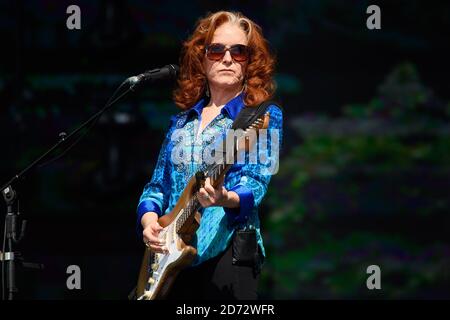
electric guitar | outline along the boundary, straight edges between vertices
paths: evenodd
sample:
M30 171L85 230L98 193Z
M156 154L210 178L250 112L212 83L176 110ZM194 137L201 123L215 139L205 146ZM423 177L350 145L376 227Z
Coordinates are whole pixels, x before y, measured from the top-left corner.
M201 215L198 211L201 207L197 195L198 190L204 186L205 181L208 176L213 187L219 185L223 180L226 173L232 164L238 151L248 151L255 142L259 129L266 129L269 125L270 114L266 112L259 116L253 116L249 125L242 128L244 135L238 139L229 152L222 151L226 159L223 163L211 165L204 171L197 172L189 181L178 201L170 213L164 215L157 221L163 228L157 237L164 241L168 250L167 254L156 253L147 248L144 253L136 289L136 300L147 300L164 299L167 295L177 276L181 270L191 265L198 252L191 242L200 224Z

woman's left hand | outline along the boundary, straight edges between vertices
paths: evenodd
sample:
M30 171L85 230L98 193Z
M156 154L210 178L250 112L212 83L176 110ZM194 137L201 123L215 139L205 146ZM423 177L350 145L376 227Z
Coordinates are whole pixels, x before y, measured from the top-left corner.
M239 197L233 192L227 191L223 185L223 180L215 189L210 182L210 178L206 178L204 187L200 188L198 194L198 198L201 205L205 208L213 206L232 207L236 207L236 200L233 193L237 196L237 207L239 204Z

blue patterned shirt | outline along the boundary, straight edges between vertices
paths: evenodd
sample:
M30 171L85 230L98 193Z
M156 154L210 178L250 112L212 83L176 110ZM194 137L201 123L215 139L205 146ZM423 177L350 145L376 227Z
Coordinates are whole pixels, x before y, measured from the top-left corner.
M200 132L199 128L202 110L207 103L207 99L201 99L195 106L172 117L151 179L145 186L139 201L137 209L137 224L142 235L141 217L148 211L156 212L160 216L169 213L175 206L190 178L198 171L206 168L205 160L199 157L205 148L218 141L231 126L238 113L244 106L243 95L241 94L231 100L222 108L220 113ZM236 192L240 199L240 207L235 209L220 207L201 208L200 212L202 216L199 228L196 233L197 237L196 244L198 254L193 265L197 265L209 259L217 256L227 248L231 241L235 229L255 229L258 243L264 257L265 252L260 230L260 222L258 214L258 208L267 190L271 176L278 169L278 155L282 137L282 111L275 105L270 105L267 110L270 114L270 118L267 136L267 141L257 140L258 155L267 161L249 162L248 154L245 163L239 162L232 165L225 176L224 185L227 190ZM173 153L174 147L180 148L179 130L187 140L182 143L181 153L191 161L173 161ZM276 132L275 137L270 132ZM260 147L264 143L267 147Z

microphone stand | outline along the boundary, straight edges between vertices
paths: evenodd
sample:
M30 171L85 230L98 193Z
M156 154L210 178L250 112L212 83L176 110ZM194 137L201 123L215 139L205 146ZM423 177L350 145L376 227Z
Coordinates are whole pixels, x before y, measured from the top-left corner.
M129 78L119 86L103 108L92 116L86 121L77 127L74 131L67 135L64 131L59 134L59 141L29 165L23 170L14 176L0 188L0 190L6 203L7 209L5 220L5 227L4 242L6 239L7 249L5 249L5 242L3 244L3 249L7 252L1 252L0 257L0 261L2 261L2 300L5 300L4 291L4 267L6 262L6 284L8 295L8 300L13 300L15 294L19 291L16 285L16 260L19 260L21 256L20 253L14 250L14 246L20 242L24 235L25 231L26 221L23 221L20 235L17 237L17 219L20 214L18 210L16 212L15 208L18 201L18 193L13 187L18 181L25 177L25 175L37 166L40 162L57 149L62 146L83 129L92 124L105 112L115 104L119 100L130 92L135 90L140 81ZM41 269L44 267L40 264L22 263L26 267L31 267ZM120 90L125 84L129 84L129 87L117 97L115 97Z

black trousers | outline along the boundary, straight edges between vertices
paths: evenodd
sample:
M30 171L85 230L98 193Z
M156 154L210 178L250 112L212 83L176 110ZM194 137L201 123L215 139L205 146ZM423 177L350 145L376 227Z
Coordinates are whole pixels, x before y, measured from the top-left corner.
M198 266L188 268L181 271L176 279L172 288L167 298L170 300L187 300L191 299L212 300L255 300L258 298L257 293L257 288L260 272L252 266L232 265L232 246L230 245L223 253L216 257L206 261Z

